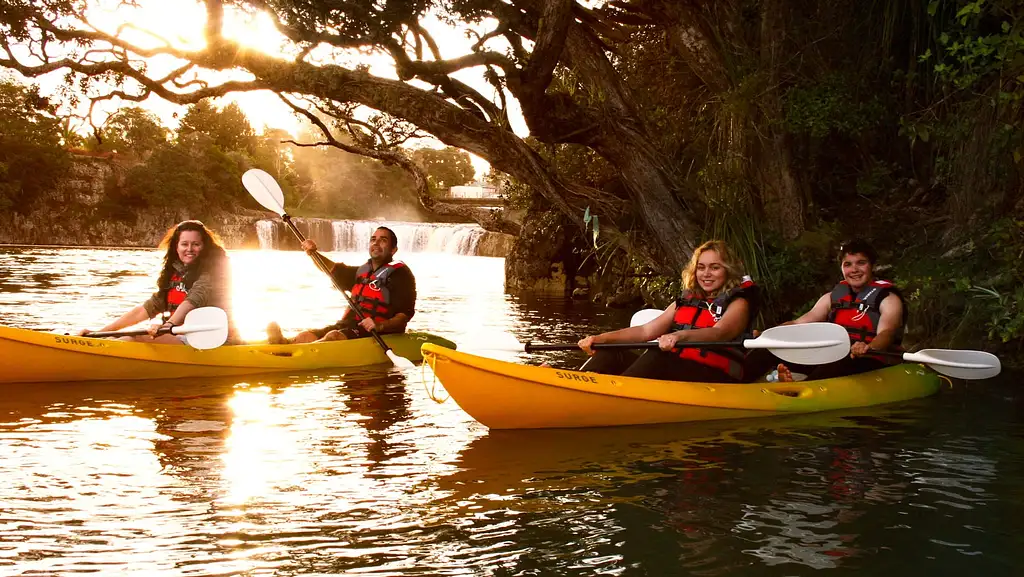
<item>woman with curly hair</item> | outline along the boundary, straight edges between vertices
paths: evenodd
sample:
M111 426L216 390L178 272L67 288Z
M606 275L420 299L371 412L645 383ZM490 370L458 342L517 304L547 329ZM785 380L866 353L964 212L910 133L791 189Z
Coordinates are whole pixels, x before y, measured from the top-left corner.
M170 334L156 334L160 328L168 328L182 324L186 315L195 308L211 306L223 309L230 314L231 302L230 271L229 260L218 236L198 220L186 220L168 230L158 247L166 249L161 272L157 281L157 291L147 300L104 327L99 331L114 331L134 325L162 314L165 318L163 325L151 325L148 336L123 337L127 340L164 344L183 344L183 338ZM229 322L228 344L238 343L233 324ZM80 334L93 331L83 330Z

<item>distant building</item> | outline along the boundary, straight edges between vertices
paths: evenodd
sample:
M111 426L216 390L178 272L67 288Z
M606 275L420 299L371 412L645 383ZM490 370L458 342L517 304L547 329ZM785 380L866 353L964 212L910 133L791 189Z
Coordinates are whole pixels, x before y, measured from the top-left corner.
M499 191L495 187L482 183L472 183L468 185L450 187L448 196L452 198L499 198Z

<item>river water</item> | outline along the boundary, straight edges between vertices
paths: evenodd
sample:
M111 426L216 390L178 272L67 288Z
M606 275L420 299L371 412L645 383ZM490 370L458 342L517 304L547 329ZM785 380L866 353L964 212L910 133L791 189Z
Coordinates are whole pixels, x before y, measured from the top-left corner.
M277 575L316 574L427 575L912 575L1018 575L1024 556L1024 402L1015 382L958 383L933 399L843 413L687 425L491 433L435 390L428 369L340 375L246 377L165 381L5 385L0 400L0 576L132 573L151 575ZM629 313L556 300L517 299L504 294L502 259L421 253L402 255L417 276L420 302L410 327L446 336L465 348L511 340L572 341L589 330L628 323ZM60 331L103 325L149 294L161 256L156 251L0 247L0 324ZM341 313L340 297L301 252L233 251L236 317L244 336L255 339L269 320L278 320L286 331L333 322ZM580 356L491 354L527 362L578 363ZM330 254L354 264L362 254Z

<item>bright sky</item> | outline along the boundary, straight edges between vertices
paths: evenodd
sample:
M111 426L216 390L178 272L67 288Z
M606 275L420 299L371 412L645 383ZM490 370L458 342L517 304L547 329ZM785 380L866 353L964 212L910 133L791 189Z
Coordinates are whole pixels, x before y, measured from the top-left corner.
M202 29L206 19L203 5L193 0L141 0L136 8L123 6L118 0L94 0L89 15L91 22L102 30L111 31L126 22L141 30L149 31L180 47L200 48L203 44ZM269 16L263 13L245 14L226 6L225 34L246 46L274 55L283 54L287 41L277 33ZM269 92L234 93L217 101L218 107L234 100L244 110L256 130L261 132L267 128L282 128L295 135L300 127L299 121L275 95ZM333 62L348 66L360 63L369 64L371 73L381 77L396 78L390 57L331 52L325 49L317 49L309 57L321 62ZM466 54L473 41L467 35L468 29L455 30L435 19L424 24L437 42L444 58ZM184 108L151 96L143 105L159 116L166 126L176 127ZM486 95L494 95L494 90L482 77L483 67L458 72L455 76ZM506 94L514 129L524 137L528 132L516 102L510 95ZM93 120L98 126L106 116L124 103L109 100L94 108ZM45 93L53 92L60 85L63 72L36 79ZM138 44L153 44L158 42L147 34L129 30L123 36ZM171 59L162 59L148 63L153 74L172 69L176 62ZM478 178L483 177L489 167L486 161L471 154ZM439 141L417 141L416 146L443 147ZM78 112L84 114L88 108L84 106ZM496 49L505 50L499 44Z

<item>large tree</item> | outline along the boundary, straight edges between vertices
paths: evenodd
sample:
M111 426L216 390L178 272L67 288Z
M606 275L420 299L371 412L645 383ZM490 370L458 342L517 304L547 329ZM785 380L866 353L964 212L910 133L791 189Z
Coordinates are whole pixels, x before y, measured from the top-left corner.
M574 0L348 0L339 3L308 0L206 0L205 47L184 49L151 34L143 44L131 42L125 28L109 31L88 21L83 0L12 0L0 12L0 64L32 77L60 70L72 72L68 79L92 78L94 95L140 101L154 94L183 105L237 91L272 90L307 113L323 113L362 105L414 124L449 145L473 152L542 195L556 209L578 223L586 207L602 215L602 234L666 273L681 268L705 228L707 191L724 183L749 181L749 191L772 227L790 237L804 227L804 192L793 173L781 123L780 73L785 37L786 4L778 0L755 3L642 0L611 2L598 12ZM627 81L630 52L618 48L646 35L669 41L665 70L680 64L687 84L673 83L720 105L715 123L718 155L709 155L689 148L672 155L662 144L637 96L667 80L655 70L643 71L654 86L630 86ZM511 129L507 96L516 99L533 137L545 146L580 145L592 151L616 171L620 184L608 192L567 179ZM274 57L242 46L224 35L225 10L267 11L290 44ZM426 28L438 15L477 32L477 42L464 54L447 58ZM323 55L359 52L390 56L398 79L375 76L362 66L347 67ZM345 149L417 170L401 150L357 143ZM493 97L458 79L460 71L478 67L493 86ZM158 72L149 63L152 57L175 58L179 66ZM757 86L749 85L749 62L737 65L739 52L758 65ZM734 102L756 90L760 108ZM696 182L688 170L696 164L707 178ZM204 71L231 72L213 77Z

